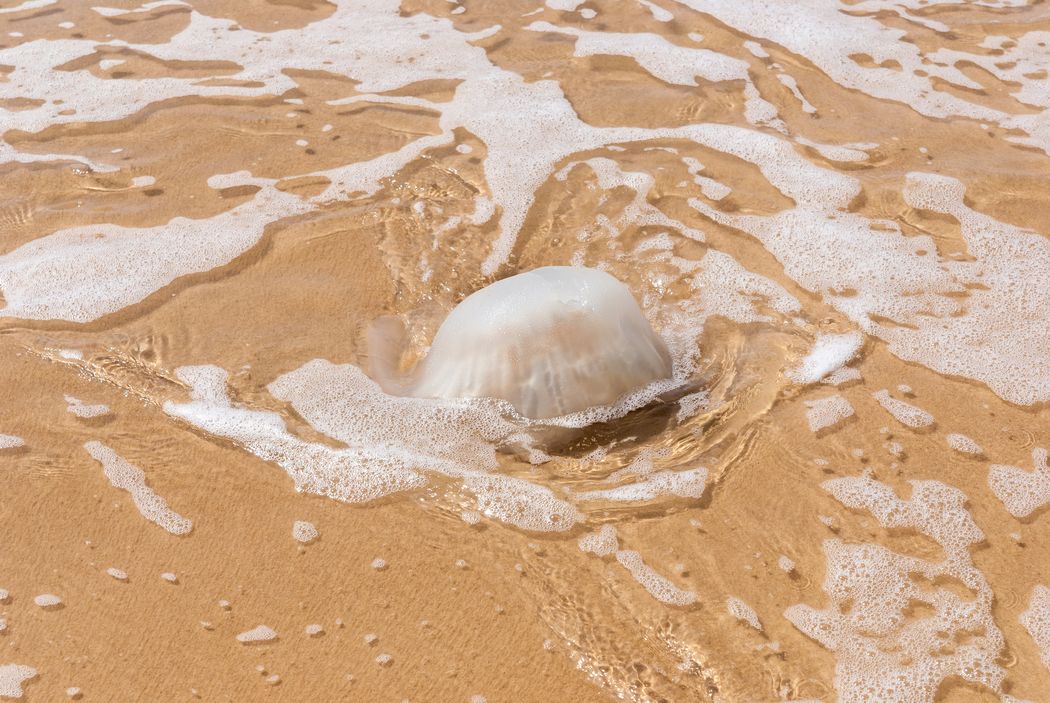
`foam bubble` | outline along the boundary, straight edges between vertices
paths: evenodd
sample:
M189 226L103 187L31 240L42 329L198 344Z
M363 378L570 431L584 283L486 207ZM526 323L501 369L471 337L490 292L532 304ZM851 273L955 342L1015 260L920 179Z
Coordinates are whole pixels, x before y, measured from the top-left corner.
M421 471L434 471L462 480L463 488L472 493L484 515L533 531L568 530L580 517L575 508L548 488L518 478L488 472L496 468L495 446L522 429L506 419L507 405L474 399L437 400L388 396L357 367L315 360L275 380L267 387L276 398L286 401L316 429L348 445L345 450L303 441L287 431L284 421L276 413L232 407L225 392L226 372L216 367L181 367L175 373L192 386L192 402L181 404L166 402L164 410L212 433L233 439L261 458L277 463L291 475L298 488L348 502L362 502L426 484Z
M949 447L958 452L971 455L981 455L983 450L977 442L970 438L964 435L956 433L950 433L945 437Z
M664 496L675 496L691 498L700 498L705 490L708 474L707 468L699 468L679 471L663 471L650 474L639 481L614 488L575 492L575 498L582 500L604 500L622 502L632 502L649 501Z
M24 693L23 684L37 676L37 671L33 667L15 664L0 665L0 698L22 699Z
M62 605L62 599L57 595L45 593L34 597L34 603L39 607L43 609L55 609Z
M212 179L214 187L251 184L261 187L252 200L211 218L197 219L177 217L166 224L147 228L133 228L107 224L76 227L63 230L29 242L0 257L0 284L6 303L1 315L31 319L59 319L85 323L138 302L177 278L192 273L206 271L225 264L257 243L265 226L276 219L304 212L310 208L295 195L276 190L273 180L255 179L244 173Z
M776 77L792 94L799 102L803 111L808 114L816 114L817 110L806 98L798 87L796 79L791 75L784 73L777 73Z
M781 555L778 559L777 563L779 568L786 573L791 573L795 571L796 565L794 561L785 555Z
M655 598L661 602L671 605L680 606L687 606L696 602L697 598L695 592L683 590L658 573L651 567L644 563L641 556L637 551L629 550L620 550L615 553L617 561L624 566L636 581L640 584Z
M639 0L637 1L648 10L654 19L663 23L671 22L674 18L672 13L649 0Z
M236 635L236 640L244 644L253 644L271 641L278 638L277 632L263 623L254 628Z
M106 569L106 573L114 579L120 581L128 581L128 575L125 571L115 567L111 567Z
M738 620L747 624L754 629L761 632L763 628L757 613L752 607L738 597L730 596L727 600L727 609L729 614Z
M783 265L787 275L851 318L864 331L889 341L891 353L937 371L980 380L1006 400L1026 405L1050 398L1050 360L1044 352L1045 330L1050 323L1050 289L1041 284L1050 271L1050 240L1036 233L1000 222L969 207L964 200L964 186L955 179L927 173L909 173L903 195L910 206L949 215L959 221L972 262L938 257L936 243L928 235L906 236L893 220L871 220L847 211L860 183L846 174L819 168L804 160L793 162L788 156L750 153L744 157L759 164L770 182L798 205L768 217L723 212L696 198L689 202L711 220L754 234ZM779 171L789 164L795 167L793 175Z
M851 367L843 367L834 371L823 379L822 383L827 385L838 386L856 381L862 380L862 374L858 369Z
M732 189L725 184L700 174L704 167L700 161L692 157L683 156L682 160L686 165L689 172L693 177L694 182L700 186L702 194L709 199L717 201L721 200L731 194Z
M322 625L318 624L308 624L304 629L305 635L312 637L318 637L325 633Z
M312 523L305 521L295 521L292 528L292 535L295 540L304 544L309 544L318 538L319 534L317 529Z
M552 9L565 12L573 12L575 10L587 0L545 0L546 6Z
M894 417L900 423L913 428L925 428L934 424L934 417L929 413L919 408L890 396L888 390L882 389L872 394L882 407Z
M788 372L787 376L797 383L806 384L816 383L838 370L854 358L862 345L865 338L858 331L841 334L827 334L818 336L811 350L801 361L798 367Z
M737 80L748 81L748 63L708 49L677 46L660 35L648 33L633 33L595 32L568 27L560 27L547 22L538 21L526 26L527 30L561 34L576 37L575 56L614 55L631 57L650 74L666 82L680 85L697 86L696 75L713 82Z
M911 498L900 500L890 487L865 476L828 480L823 486L848 508L869 510L885 529L913 529L934 539L944 551L940 562L895 553L878 544L850 544L834 538L823 542L827 563L824 590L831 602L823 611L804 605L790 606L784 614L798 629L836 654L835 688L841 701L852 703L932 703L943 682L954 677L998 691L1006 672L999 662L1005 641L992 616L994 593L981 572L974 566L969 550L985 538L965 507L966 495L937 481L911 481ZM958 583L967 593L936 585L942 581ZM930 615L917 615L913 612L919 603Z
M0 450L16 448L24 446L25 442L23 438L17 436L4 434L0 434Z
M1032 590L1027 610L1020 614L1019 620L1032 637L1039 649L1041 658L1046 667L1050 669L1050 588L1038 583Z
M138 467L131 464L117 454L110 448L96 441L90 441L83 446L93 458L102 464L104 474L113 486L126 491L131 494L134 504L143 517L175 535L186 535L192 530L193 522L173 511L168 505L165 499L158 495L146 484L144 472Z
M21 3L7 8L0 8L0 14L15 13L46 7L53 4L57 4L58 0L25 0Z
M104 404L84 404L81 400L69 395L65 395L64 398L67 404L67 411L75 416L86 419L104 416L110 412L109 406Z
M817 432L832 427L854 415L854 409L847 399L839 395L834 395L811 401L805 401L807 421L812 432Z
M170 572L164 572L160 574L160 578L166 582L174 584L178 583L178 577L176 573Z
M1044 448L1035 448L1032 452L1033 471L1027 471L1019 467L997 464L992 465L989 470L988 483L992 491L1003 504L1007 511L1016 518L1026 517L1050 502L1050 466L1048 466L1048 451Z
M580 550L586 553L590 553L600 557L613 555L618 550L619 546L616 529L611 525L604 525L596 532L585 535L578 540L578 545Z

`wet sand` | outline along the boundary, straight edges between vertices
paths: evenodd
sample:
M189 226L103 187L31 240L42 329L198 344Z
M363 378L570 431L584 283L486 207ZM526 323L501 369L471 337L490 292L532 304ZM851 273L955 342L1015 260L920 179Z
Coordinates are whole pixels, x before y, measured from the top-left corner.
M1045 130L1048 12L1041 6L815 2L803 26L820 27L828 8L846 21L904 31L871 48L858 28L849 63L866 71L921 51L934 93L984 110L976 117L908 93L906 65L896 95L883 97L884 75L853 86L831 61L702 2L656 4L632 3L434 2L362 3L405 55L386 56L331 3L242 3L195 0L104 13L62 1L0 14L0 68L1 114L0 223L0 432L25 442L0 451L0 621L0 663L32 666L26 701L62 700L76 686L85 700L200 700L689 701L866 700L845 682L849 660L864 644L886 654L914 681L916 658L942 667L924 690L901 688L902 701L1040 701L1050 695L1050 673L1022 617L1038 584L1050 584L1046 505L1016 518L988 482L992 464L1034 469L1032 450L1050 446L1046 314L1050 177ZM535 464L510 451L492 452L494 467L461 462L465 475L400 463L392 473L420 470L423 483L366 501L334 501L338 472L310 473L321 457L355 444L322 424L267 385L318 358L369 370L368 326L396 315L406 328L401 368L418 363L443 319L461 299L493 280L543 265L599 266L627 283L658 331L681 342L675 362L706 396L649 407L585 431ZM304 453L275 458L243 438L174 412L198 392L178 369L203 364L227 371L231 408L275 412ZM953 558L930 524L961 534L967 514L982 534L961 548L968 576L917 577L916 565L836 598L825 541L874 545L938 566ZM890 487L902 502L917 496L915 481L933 481L962 491L960 511L922 502L929 523L901 525L834 496L827 481L865 476ZM470 481L493 473L548 490L578 515L545 531L523 530ZM143 471L146 484L194 527L180 537L147 520L83 447L97 440ZM919 588L889 628L851 620L837 648L800 627L794 605L856 615L865 603L889 602L894 589ZM820 337L863 332L859 349L838 365L860 372L836 386L791 377ZM700 496L666 492L646 500L587 499L580 495L703 467L708 475ZM588 555L578 540L613 526L618 544L692 600L680 606L657 599L623 554ZM963 626L917 655L901 643L948 602L974 603L980 627ZM808 404L839 394L854 414L815 433L807 422ZM194 53L177 42L205 23L261 38L234 52L207 30ZM933 416L923 428L901 423L872 395L880 390ZM1003 35L1032 51L1002 59L1003 78L977 64ZM397 447L411 449L441 429L432 423L407 428ZM586 50L585 32L642 36L640 49L622 37ZM235 636L264 623L278 639L246 646ZM65 395L109 409L94 418L73 415ZM320 539L302 546L291 534L300 519L316 524ZM961 433L981 446L977 456L950 449L946 436ZM200 224L200 235L169 239L178 217ZM729 611L735 597L755 612L760 630ZM61 597L62 608L45 610L32 601L45 592ZM970 88L937 76L948 66L975 82ZM990 664L983 682L957 651ZM886 680L892 667L874 662L865 681ZM960 330L943 349L937 326ZM677 56L670 45L712 53ZM688 57L698 73L676 74ZM841 239L820 239L840 223ZM32 54L43 39L54 53Z

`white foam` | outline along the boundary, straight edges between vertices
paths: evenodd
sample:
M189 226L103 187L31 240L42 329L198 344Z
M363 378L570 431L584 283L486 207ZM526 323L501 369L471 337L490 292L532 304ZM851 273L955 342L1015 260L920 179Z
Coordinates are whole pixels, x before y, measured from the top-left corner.
M580 550L586 553L590 553L600 557L610 556L616 553L619 548L616 530L612 525L604 525L596 532L585 535L578 540L578 545Z
M348 445L344 450L304 441L290 434L277 413L232 407L225 391L226 372L215 367L184 367L176 370L177 376L193 386L191 403L166 402L164 411L216 435L230 438L261 458L277 463L291 475L298 489L349 502L361 502L425 485L424 471L432 471L462 479L464 489L474 494L481 512L494 519L537 531L570 529L579 517L575 508L548 489L519 478L490 473L496 466L495 446L521 430L505 418L509 405L480 399L437 400L388 396L357 367L315 360L275 380L267 387L274 397L287 402L316 429Z
M1050 466L1048 466L1048 451L1044 448L1034 448L1032 452L1033 471L1027 471L1019 467L997 464L992 465L989 470L988 483L992 491L1003 504L1007 511L1016 518L1026 517L1050 502Z
M0 450L16 448L24 446L25 442L23 438L17 436L4 434L0 434Z
M15 664L0 665L0 698L22 699L24 693L23 684L37 676L37 671L33 667Z
M795 141L816 150L821 156L831 161L854 163L867 161L869 157L866 150L874 149L880 145L875 143L824 144L816 142L800 135L795 135Z
M160 578L166 582L174 584L178 583L178 577L176 573L170 572L164 572L160 574Z
M843 384L862 380L862 374L858 369L851 367L842 367L832 372L822 380L823 384L835 386L839 386Z
M847 399L839 395L834 395L811 401L805 401L807 421L812 432L817 432L832 427L854 415L854 409Z
M696 499L701 497L705 489L709 471L704 466L693 469L674 471L663 471L650 474L638 481L613 488L575 492L575 497L580 500L604 500L618 502L636 502L649 501L664 496L676 496Z
M958 116L998 123L1005 129L1018 128L1028 133L1028 137L1010 137L1016 141L1050 149L1050 131L1046 127L1045 113L1029 114L1010 114L972 100L964 99L938 87L939 81L960 88L980 91L983 87L958 68L957 64L965 62L975 63L1000 78L1026 86L1022 95L1026 102L1046 108L1049 90L1031 77L1034 65L1040 65L1039 42L1043 32L1028 32L1009 58L999 54L955 51L945 48L926 54L916 42L904 40L907 30L885 25L876 17L882 9L898 9L904 4L893 0L867 0L849 13L841 12L837 5L808 0L769 7L760 0L725 2L718 0L676 0L682 4L709 15L745 34L770 40L807 59L840 85L877 98L898 101L927 116L941 118ZM850 57L859 53L868 54L878 66L864 67ZM901 68L887 67L893 61Z
M59 596L52 594L42 594L34 597L34 603L39 607L43 609L52 609L56 608L62 604L62 600Z
M693 177L694 182L700 186L702 194L709 199L717 201L725 198L732 192L731 188L725 184L700 174L704 169L703 163L693 157L683 156L682 161L686 165L689 172Z
M977 442L970 438L964 435L956 433L950 433L945 437L949 447L958 452L971 455L981 455L983 450Z
M892 354L939 371L981 380L1003 398L1023 405L1050 399L1050 358L1044 352L1044 331L1050 324L1050 288L1041 284L1050 273L1050 240L1038 234L1002 223L967 207L961 182L947 177L922 173L909 173L904 195L910 205L955 217L974 261L938 257L936 242L928 235L905 236L896 221L870 220L846 210L860 188L852 177L782 154L759 154L754 148L742 157L759 164L771 184L798 204L769 217L721 212L700 199L690 200L692 206L716 222L752 233L782 262L786 274L851 318L862 330L888 340ZM790 174L779 171L790 164Z
M944 680L954 677L998 691L1007 671L998 663L1005 643L992 615L994 595L984 576L973 564L969 550L985 538L965 507L967 498L962 492L936 481L911 481L911 498L899 500L890 487L869 478L852 477L828 481L823 485L846 507L869 510L886 529L913 529L934 539L943 549L943 561L931 561L899 554L877 544L851 544L832 538L823 543L827 561L824 589L831 603L821 611L803 604L789 607L784 615L800 630L834 653L836 659L835 688L844 703L932 703ZM942 580L958 584L966 593L937 585ZM916 604L931 614L913 614Z
M574 11L587 0L545 0L545 4L550 8L559 11L570 12Z
M739 598L731 595L727 600L727 609L730 615L738 620L747 624L754 629L761 632L763 628L757 613L749 604Z
M781 555L778 559L777 563L779 568L786 573L791 573L795 571L796 565L794 561L785 555Z
M90 441L83 446L93 458L102 464L104 474L113 486L126 491L131 494L134 504L143 517L175 535L187 535L192 529L192 521L178 514L170 508L164 498L158 495L146 484L144 472L138 467L131 464L118 455L110 448L96 441Z
M362 502L423 485L423 477L398 461L398 454L381 451L370 452L365 448L335 449L323 444L305 442L287 431L284 421L276 413L232 407L226 395L226 372L219 368L202 366L177 368L177 376L192 386L193 398L189 403L164 403L165 412L188 422L210 433L231 439L262 459L276 463L288 472L295 482L297 490L317 493L348 502ZM301 377L309 392L311 379L301 372L296 378ZM368 381L364 375L349 378L351 383ZM340 394L338 389L331 401L338 404ZM360 412L367 412L362 405Z
M887 390L883 389L873 393L872 395L886 411L890 413L898 422L912 428L921 428L928 427L934 424L934 417L929 413L917 407L903 401L891 397Z
M205 220L177 217L162 226L132 228L106 224L81 226L63 230L29 242L0 257L0 284L6 303L0 315L31 319L59 319L85 323L136 303L180 277L224 265L257 243L267 223L308 210L309 206L294 195L277 190L271 180L255 179L243 173L211 180L215 187L250 184L262 187L251 201Z
M125 571L115 567L111 567L106 569L106 573L114 579L120 581L128 581L128 575Z
M79 360L83 359L83 351L76 349L61 349L58 353L61 358L69 360Z
M323 626L319 624L308 624L304 629L305 634L310 637L316 637L321 636L324 632Z
M799 102L803 111L808 114L816 114L817 110L806 98L798 87L796 79L791 75L784 73L777 73L776 77L793 95Z
M858 331L841 334L827 334L818 336L811 350L801 361L798 367L788 372L787 376L797 383L812 384L822 380L842 367L853 359L863 344L864 338Z
M1050 588L1038 583L1032 590L1027 610L1020 614L1019 620L1032 637L1039 649L1041 658L1045 666L1050 670Z
M748 79L747 62L707 49L677 46L659 35L648 33L630 33L600 32L581 30L571 27L560 27L544 21L536 21L525 28L532 31L557 33L576 37L575 55L579 57L599 55L615 55L631 57L650 74L666 82L679 85L697 86L696 76L715 82Z
M236 640L244 644L255 644L275 640L278 636L276 631L263 623L254 628L236 635Z
M681 397L677 400L679 408L676 414L676 421L681 422L698 414L710 408L710 395L705 391L699 391Z
M67 394L64 398L67 404L67 411L72 414L78 417L88 419L103 416L109 414L110 410L108 405L102 404L85 404L80 400Z
M43 8L58 2L58 0L25 0L25 1L12 7L0 8L0 14L14 13Z
M663 23L671 22L674 18L673 14L650 0L639 0L637 1L647 9L648 9L653 18Z
M308 544L316 540L319 535L317 528L312 523L305 521L295 521L292 528L292 535L295 540L304 544Z
M629 550L620 550L615 553L617 561L627 569L635 580L640 584L655 598L661 602L671 605L680 606L687 606L696 602L697 598L695 592L683 590L658 573L651 567L646 565L637 551Z
M753 55L758 58L770 58L770 54L758 43L752 40L745 40L742 45Z

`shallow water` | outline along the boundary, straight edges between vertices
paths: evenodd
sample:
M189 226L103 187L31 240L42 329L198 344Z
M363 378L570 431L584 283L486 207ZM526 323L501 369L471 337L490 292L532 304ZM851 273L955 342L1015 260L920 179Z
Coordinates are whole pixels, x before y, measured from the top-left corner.
M0 7L0 625L0 695L34 700L203 700L576 701L1038 701L1050 699L1050 475L1044 450L1050 446L1050 11L1043 2L676 0L233 2L222 0L92 3L9 0ZM454 305L494 280L550 264L597 267L624 281L671 352L675 377L604 407L535 424L498 401L403 398L386 394L372 378L379 362L411 375Z

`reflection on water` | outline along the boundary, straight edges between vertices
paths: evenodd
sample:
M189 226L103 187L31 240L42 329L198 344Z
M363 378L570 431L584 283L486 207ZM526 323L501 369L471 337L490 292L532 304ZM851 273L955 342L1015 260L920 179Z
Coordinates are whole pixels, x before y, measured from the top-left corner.
M0 373L5 394L0 407L0 697L185 699L550 700L751 701L1033 701L1047 698L1047 402L1050 398L1049 19L1042 4L1023 0L818 2L357 0L248 3L206 0L90 4L32 0L0 7ZM425 398L390 381L423 368L440 326L463 299L493 282L546 265L598 268L624 283L671 355L672 375L601 406L537 422L496 399ZM33 598L53 594L64 607L44 610ZM480 354L461 345L453 355L466 366Z

